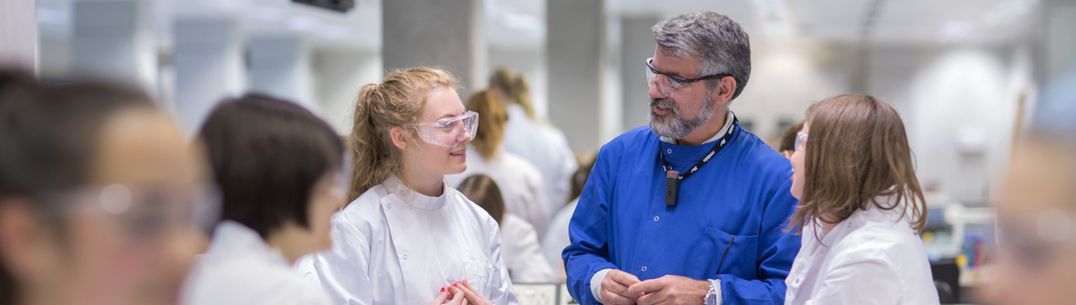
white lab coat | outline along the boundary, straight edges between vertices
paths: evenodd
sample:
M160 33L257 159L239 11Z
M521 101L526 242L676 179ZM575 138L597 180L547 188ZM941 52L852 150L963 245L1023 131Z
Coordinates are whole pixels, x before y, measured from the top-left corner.
M901 218L900 208L886 211L872 206L869 210L857 210L847 219L836 225L827 235L823 236L819 224L807 225L803 232L801 249L786 280L787 287L785 304L851 305L889 304L924 305L939 304L939 299L933 281L924 246L908 222L910 217ZM814 237L817 231L821 243Z
M497 224L490 215L454 189L446 187L441 197L429 197L411 190L395 177L390 177L385 182L370 189L334 216L332 223L333 246L331 250L304 257L297 267L308 277L316 279L328 293L334 304L427 304L433 300L441 288L457 281L468 280L479 293L498 305L516 304L508 274L501 257L501 243Z
M566 274L562 253L565 248L570 245L570 237L568 231L569 224L578 203L578 199L574 200L558 212L551 221L550 228L542 242L543 252L547 260L553 267L556 281L563 282L566 280Z
M224 221L216 227L211 246L205 254L200 256L190 274L184 289L182 304L190 305L243 304L293 304L297 305L332 304L322 289L303 278L301 274L297 273L278 250L272 248L252 229L233 221Z
M501 229L504 253L504 260L513 283L548 283L554 281L554 272L542 253L536 231L529 223L515 215L506 213L501 221Z
M504 141L502 145L506 151L513 153L534 165L542 175L546 195L547 215L553 215L558 211L570 200L569 195L571 179L578 167L578 163L569 145L564 133L554 127L539 122L528 117L521 106L512 104L507 108L509 117L505 131ZM543 233L544 229L538 232Z
M476 174L485 174L491 177L496 183L501 192L505 204L506 212L514 214L522 218L532 225L540 237L545 235L552 214L546 208L544 186L541 174L536 168L527 161L503 149L499 149L492 158L487 160L477 153L473 146L469 146L467 152L467 168L463 173L446 176L446 182L450 187L455 188L467 177Z

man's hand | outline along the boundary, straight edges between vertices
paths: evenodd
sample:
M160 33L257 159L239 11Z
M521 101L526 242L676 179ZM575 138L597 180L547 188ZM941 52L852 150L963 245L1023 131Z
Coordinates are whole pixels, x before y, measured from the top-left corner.
M600 298L603 304L610 305L631 305L635 304L637 295L629 293L629 287L640 283L640 280L635 276L619 270L609 270L601 284L601 294Z
M680 276L671 275L667 275L659 278L640 282L630 286L627 290L627 295L637 296L636 302L641 305L658 304L683 305L689 305L704 304L704 300L710 288L710 282L696 280Z

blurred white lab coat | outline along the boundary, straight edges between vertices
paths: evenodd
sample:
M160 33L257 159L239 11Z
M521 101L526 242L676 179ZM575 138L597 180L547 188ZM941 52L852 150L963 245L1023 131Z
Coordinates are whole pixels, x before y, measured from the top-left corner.
M504 200L506 212L514 214L525 220L533 226L539 237L544 236L552 214L547 210L543 180L540 172L535 167L525 160L514 154L500 149L488 160L479 155L473 146L468 146L467 155L467 168L463 173L446 176L446 182L450 187L455 188L466 178L475 174L484 174L490 176L498 186Z
M572 216L578 203L578 199L575 199L556 214L551 221L550 228L542 242L543 252L547 260L554 269L555 281L563 283L566 279L566 273L562 257L562 253L565 248L570 245L570 237L568 231L569 224Z
M441 288L457 281L468 280L477 291L497 305L516 304L508 273L502 260L500 235L497 223L482 209L453 188L446 187L440 197L429 197L412 190L395 177L390 177L385 182L370 189L334 216L332 223L333 246L331 250L304 257L298 264L299 270L311 279L316 279L326 291L334 304L426 304L434 300Z
M549 283L554 281L554 272L543 254L536 231L527 221L506 212L501 221L501 230L503 245L504 260L513 283Z
M233 221L224 221L216 227L211 246L205 254L200 256L190 274L184 289L182 304L191 305L242 304L294 304L298 305L331 304L323 290L297 273L278 250L272 248L252 229Z
M787 287L785 304L842 305L896 304L921 305L940 304L923 244L908 222L910 217L901 218L900 208L887 211L872 206L869 210L858 210L847 219L838 224L827 235L822 235L821 228L818 224L805 226L802 236L802 245L786 281Z
M563 132L556 128L542 123L528 117L521 106L513 104L508 106L509 119L506 127L504 141L502 145L506 151L516 154L534 165L542 175L546 195L547 215L553 215L568 203L571 179L578 167L578 163ZM545 230L538 230L541 235Z

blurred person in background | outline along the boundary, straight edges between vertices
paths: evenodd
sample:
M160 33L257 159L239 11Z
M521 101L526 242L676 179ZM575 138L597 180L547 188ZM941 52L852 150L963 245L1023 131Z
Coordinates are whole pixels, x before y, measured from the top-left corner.
M445 176L462 172L467 168L467 146L478 127L478 115L465 108L456 90L457 80L446 71L430 68L411 68L391 72L380 82L363 86L357 99L350 144L354 161L348 205L334 216L332 222L332 249L305 257L300 262L300 270L317 279L335 304L440 304L451 295L452 301L470 304L516 304L509 275L501 257L501 241L497 222L484 210L444 182Z
M504 150L518 155L532 164L540 171L543 181L547 215L553 215L569 201L568 195L571 176L577 168L578 164L563 132L538 115L534 108L531 91L527 80L522 76L503 68L498 68L489 79L489 90L494 99L505 104L508 117L503 146ZM544 235L544 226L538 231Z
M993 305L1050 305L1073 304L1076 300L1076 290L1072 287L1076 279L1076 187L1076 113L1076 68L1045 90L1043 99L1037 106L1034 124L1016 148L1008 175L1003 183L997 208L998 218L998 259L979 301Z
M543 251L549 262L554 266L555 278L556 282L563 283L566 279L566 275L564 267L564 263L561 257L562 252L570 243L568 230L570 220L578 204L578 199L586 183L587 179L594 164L595 156L591 156L583 160L579 161L580 166L572 177L570 193L571 202L560 210L553 218L550 223L550 228L542 242L543 247Z
M211 245L206 254L200 256L186 287L184 303L192 305L231 304L331 304L321 287L306 280L292 268L293 263L306 254L328 249L331 245L330 218L345 202L350 168L345 167L343 142L329 125L301 106L291 102L257 94L248 94L240 98L221 102L209 115L198 135L205 145L216 182L222 198L222 222L216 226Z
M490 176L480 174L467 177L458 186L459 191L488 212L497 222L500 226L504 261L513 283L547 283L554 281L554 272L542 254L537 234L532 226L524 220L506 211L504 200L497 184Z
M0 165L0 304L78 304L82 305L175 304L193 257L205 248L204 230L213 222L215 197L205 179L205 166L201 150L189 144L172 120L139 90L108 84L77 81L45 85L20 72L2 71L0 75Z
M798 134L803 128L804 123L802 121L788 127L784 132L781 138L779 143L778 150L781 154L787 158L791 159L792 154L795 152L795 141Z
M751 74L751 50L747 33L733 20L714 11L700 11L663 20L652 27L656 45L653 58L640 63L640 73L646 73L649 88L651 125L626 132L602 147L569 225L571 245L563 251L569 293L582 304L765 304L784 303L785 278L799 247L799 237L784 230L797 201L791 195L791 163L739 124L729 106L745 87Z
M474 174L486 174L495 180L502 192L507 212L517 216L528 222L538 233L539 238L544 235L549 225L551 214L547 209L544 183L540 172L531 164L513 153L507 151L501 146L506 137L505 128L508 117L503 105L494 99L488 91L480 91L468 97L467 108L477 113L479 127L467 151L467 168L463 173L446 176L446 183L451 186L459 185L464 178Z
M832 97L810 106L803 129L797 135L791 160L794 168L793 184L790 191L800 202L790 221L790 227L802 234L802 245L786 281L787 289L785 304L797 305L806 304L893 304L926 305L939 303L925 248L917 235L926 224L926 203L916 175L904 125L898 113L888 104L872 96L852 94Z

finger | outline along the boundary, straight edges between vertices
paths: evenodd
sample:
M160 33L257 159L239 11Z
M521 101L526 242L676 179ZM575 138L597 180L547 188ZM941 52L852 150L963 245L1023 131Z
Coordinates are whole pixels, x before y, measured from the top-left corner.
M636 300L637 304L642 305L653 305L662 304L669 300L669 296L662 292L653 293L644 295L640 297Z
M603 281L602 286L602 291L608 291L615 294L620 295L627 295L628 289L629 286L626 286L614 281Z
M612 280L625 286L630 286L639 282L639 279L635 276L631 274L622 271L616 270L612 270L607 274Z
M450 304L454 304L452 305L459 304L467 304L467 300L466 300L464 292L460 289L456 288L451 288L449 289L453 291L453 296L450 302Z
M606 291L602 291L601 294L602 303L609 304L630 304L634 303L632 299Z
M473 288L469 283L469 280L464 280L462 283L465 288L473 292L477 295L482 296L482 295L478 293L478 290Z
M465 297L470 303L481 304L485 301L485 298L481 296L477 293L463 285L458 285L458 287L462 287L461 291L463 292Z
M665 287L665 281L660 278L640 282L635 284L628 287L627 295L639 297L645 294L651 293L659 291Z
M442 290L434 300L434 301L430 303L433 304L439 305L445 303L446 299L448 298L449 294L446 290Z

